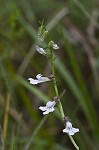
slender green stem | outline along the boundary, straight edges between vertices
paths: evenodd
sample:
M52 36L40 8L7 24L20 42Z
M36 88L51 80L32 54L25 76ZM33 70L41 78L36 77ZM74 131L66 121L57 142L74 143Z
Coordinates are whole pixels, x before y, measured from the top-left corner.
M53 55L51 47L50 49L50 57L51 63L52 73L54 77L55 77L55 72L54 66ZM62 118L64 118L65 117L62 105L59 99L58 106L58 107L60 111ZM59 94L57 85L56 80L56 78L55 78L54 83L55 92L57 97L59 98Z
M52 48L50 48L50 58L52 71L53 76L56 77L55 75L54 61L53 55ZM58 107L60 111L62 118L63 119L65 117L62 105L60 101L60 98L58 102ZM59 94L57 85L56 80L56 78L55 78L54 82L54 86L55 92L57 97L59 98ZM74 146L77 150L79 150L79 148L71 135L68 134L69 137Z
M77 150L79 150L79 148L71 135L68 134L69 137L71 141Z

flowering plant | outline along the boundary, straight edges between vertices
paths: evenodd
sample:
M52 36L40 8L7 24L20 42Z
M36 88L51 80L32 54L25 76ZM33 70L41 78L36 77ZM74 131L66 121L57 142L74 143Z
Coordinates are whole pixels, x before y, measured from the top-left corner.
M44 47L39 47L41 46L36 45L36 48L37 52L43 55L48 57L50 61L51 64L52 76L48 77L43 77L43 75L39 74L36 76L36 79L29 78L30 83L35 85L36 84L43 83L49 81L53 81L54 88L55 90L55 94L56 94L53 101L48 101L45 106L40 106L39 108L42 112L43 110L43 114L46 115L55 110L55 106L58 107L59 110L61 114L62 119L64 119L65 117L65 124L66 126L64 130L63 128L63 132L68 134L71 141L77 150L79 150L79 148L75 142L72 136L73 135L77 132L79 132L79 129L78 128L74 128L73 129L72 124L69 119L66 118L63 110L63 108L62 103L61 103L59 94L56 80L55 70L54 65L53 50L58 50L59 48L59 47L52 39L51 41L47 41L47 46L46 44L44 49ZM44 22L41 22L41 26L38 29L38 38L41 42L45 41L46 37L48 36L48 32L43 23Z

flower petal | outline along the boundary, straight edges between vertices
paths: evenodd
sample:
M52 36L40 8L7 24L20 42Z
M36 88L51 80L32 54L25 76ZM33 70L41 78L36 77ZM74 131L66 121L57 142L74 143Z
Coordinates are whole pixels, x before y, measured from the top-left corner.
M44 112L42 113L45 115L49 113L49 109L48 109Z
M41 77L40 80L42 80L43 82L52 81L47 77Z
M46 55L46 54L43 48L42 48L37 45L36 44L36 48L37 52L41 54Z
M39 81L31 78L28 79L32 85L33 83L34 85L39 83Z
M69 132L67 128L63 129L64 134L65 133L68 133Z
M47 102L46 106L49 107L55 107L53 106L57 103L54 101L51 101Z
M56 44L54 44L53 47L53 49L59 49L58 45Z
M72 128L72 123L69 121L66 122L66 127L68 128Z
M70 135L74 135L75 133L74 134L73 130L69 130L68 134Z
M43 75L39 74L35 76L37 77L36 78L39 80Z
M59 49L58 45L53 42L55 41L50 41L49 44L53 49Z
M49 108L49 112L53 112L55 110L54 107L50 107L52 108Z
M72 128L72 129L74 133L79 132L79 129L77 128Z
M55 109L53 107L48 109L47 107L47 110L44 112L43 113L44 115L54 111Z
M40 106L39 109L43 111L46 111L47 109L47 107L45 106Z
M37 79L43 82L49 81L51 80L47 77L41 77L44 75L38 74L36 77Z
M46 105L48 107L49 107L54 103L52 101L48 101Z

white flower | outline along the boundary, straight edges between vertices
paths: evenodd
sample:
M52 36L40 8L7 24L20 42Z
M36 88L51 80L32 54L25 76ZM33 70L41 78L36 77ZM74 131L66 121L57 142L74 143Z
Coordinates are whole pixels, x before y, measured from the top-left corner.
M59 49L58 45L54 43L53 45L53 49Z
M38 79L33 79L31 78L27 79L31 82L30 83L35 85L36 84L49 81L53 80L47 77L43 77L43 75L39 74L35 77Z
M36 44L36 48L37 52L43 55L47 55L46 54L45 50L37 45Z
M51 45L53 49L59 49L58 45L53 42L55 41L50 41L50 45Z
M55 101L51 101L47 102L46 106L40 106L39 109L42 110L44 115L48 114L49 113L54 111L55 110L54 107L56 103Z
M70 134L68 135L73 135L77 132L79 132L79 129L77 128L73 128L71 123L72 122L68 121L66 123L66 127L67 128L63 129L63 132Z

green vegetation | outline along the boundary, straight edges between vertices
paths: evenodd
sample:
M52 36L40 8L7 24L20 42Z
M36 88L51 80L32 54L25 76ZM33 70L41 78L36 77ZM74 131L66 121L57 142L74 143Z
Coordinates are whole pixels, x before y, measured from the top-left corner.
M59 50L54 50L54 60L56 76L56 79L60 95L65 89L66 91L61 100L65 115L70 117L71 121L75 127L79 128L81 131L73 136L77 144L80 148L80 150L99 150L99 75L99 10L99 2L96 0L69 0L65 1L57 0L8 0L10 1L4 0L0 2L0 74L0 150L43 150L47 148L49 150L71 150L75 149L68 136L62 132L64 125L58 110L55 111L46 116L43 116L41 111L37 108L42 105L43 106L47 101L52 99L55 95L54 87L52 82L44 83L37 85L31 85L28 80L29 77L35 78L35 77L39 72L45 76L51 75L51 67L49 61L49 59L44 56L37 53L35 46L37 42L37 32L39 25L39 21L44 20L47 30L50 31L50 38L54 40L59 46Z

